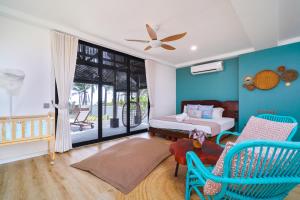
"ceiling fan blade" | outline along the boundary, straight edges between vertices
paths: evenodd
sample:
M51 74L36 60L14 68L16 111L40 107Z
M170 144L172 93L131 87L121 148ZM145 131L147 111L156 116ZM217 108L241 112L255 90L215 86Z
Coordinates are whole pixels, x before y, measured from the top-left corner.
M168 42L177 40L183 38L187 33L188 32L184 32L184 33L173 35L165 38L159 41L164 42Z
M126 41L135 42L148 43L151 41L145 40L131 39L125 39Z
M146 28L149 35L152 40L157 40L157 35L155 31L149 26L151 25L146 24Z
M151 46L148 46L143 50L146 51L152 48Z
M175 50L176 48L170 45L166 44L162 44L161 47L168 50Z

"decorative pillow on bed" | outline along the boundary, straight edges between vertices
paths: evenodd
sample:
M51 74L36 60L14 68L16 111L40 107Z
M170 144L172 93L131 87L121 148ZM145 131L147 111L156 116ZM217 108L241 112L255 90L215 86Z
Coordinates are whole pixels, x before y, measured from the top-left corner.
M212 118L214 119L218 119L222 118L224 110L224 108L220 107L216 107L218 108L213 108Z
M201 110L199 110L199 105L189 105L188 103L187 108L187 113L189 117L194 118L201 118L202 114Z
M212 119L213 109L213 105L199 105L199 109L202 113L202 118L205 119Z
M267 140L283 141L287 139L290 134L295 126L298 124L296 123L289 123L277 122L260 118L252 116L249 120L246 125L236 142L238 143L239 142L247 140L253 140L254 138L260 140L260 139Z

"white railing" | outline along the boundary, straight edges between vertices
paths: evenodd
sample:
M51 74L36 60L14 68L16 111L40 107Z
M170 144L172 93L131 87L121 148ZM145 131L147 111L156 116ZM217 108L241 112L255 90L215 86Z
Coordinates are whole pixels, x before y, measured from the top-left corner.
M48 115L23 116L15 116L10 118L8 117L0 117L0 147L5 145L9 145L21 143L39 141L44 140L48 141L48 149L51 160L51 163L53 163L55 158L54 148L55 134L55 118L53 113L49 113Z

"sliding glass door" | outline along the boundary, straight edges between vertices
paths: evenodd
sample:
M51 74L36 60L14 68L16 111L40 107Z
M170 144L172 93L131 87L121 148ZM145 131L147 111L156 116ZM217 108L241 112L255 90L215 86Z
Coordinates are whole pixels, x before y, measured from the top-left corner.
M103 49L102 54L102 111L102 138L109 138L116 137L119 135L123 135L128 133L127 127L123 123L125 117L126 119L127 105L127 98L128 90L127 85L128 69L127 62L128 58L124 55L118 53L107 49Z
M127 98L127 92L119 92L114 90L116 89L112 86L104 85L102 87L103 94L102 98L103 102L102 111L102 137L107 137L114 136L122 134L127 133L127 130L125 126L123 126L122 121L123 121L122 116L123 111L124 113L124 109L127 110L126 104Z
M149 125L148 122L148 97L146 80L145 69L144 61L136 60L133 59L129 61L130 67L130 117L129 115L130 121L130 131L132 132L147 129Z
M72 132L73 147L74 146L125 136L145 131L148 127L148 100L144 60L92 44L80 40L78 49L77 62L72 93L69 103L70 117L70 124Z
M72 89L71 96L69 103L70 124L71 128L72 140L73 143L80 143L99 139L98 138L98 84L91 84L85 83L75 82Z

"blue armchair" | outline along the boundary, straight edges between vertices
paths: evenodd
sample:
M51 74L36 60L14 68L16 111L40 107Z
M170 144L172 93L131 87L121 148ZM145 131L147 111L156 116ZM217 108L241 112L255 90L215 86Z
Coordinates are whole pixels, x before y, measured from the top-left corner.
M196 192L200 199L205 199L204 194L200 191L200 187L203 187L208 179L214 182L221 183L221 188L220 192L212 196L205 196L209 199L218 199L267 200L284 199L295 186L300 183L300 143L292 142L286 142L260 141L249 141L240 143L233 146L227 153L224 159L224 172L222 176L216 176L208 168L204 166L195 153L191 152L187 152L187 165L188 167L186 179L186 188L185 199L190 200L190 196L192 191ZM247 157L246 159L240 159L243 155ZM248 163L248 171L247 168L247 161ZM255 151L256 156L253 155ZM259 155L257 157L257 151Z

